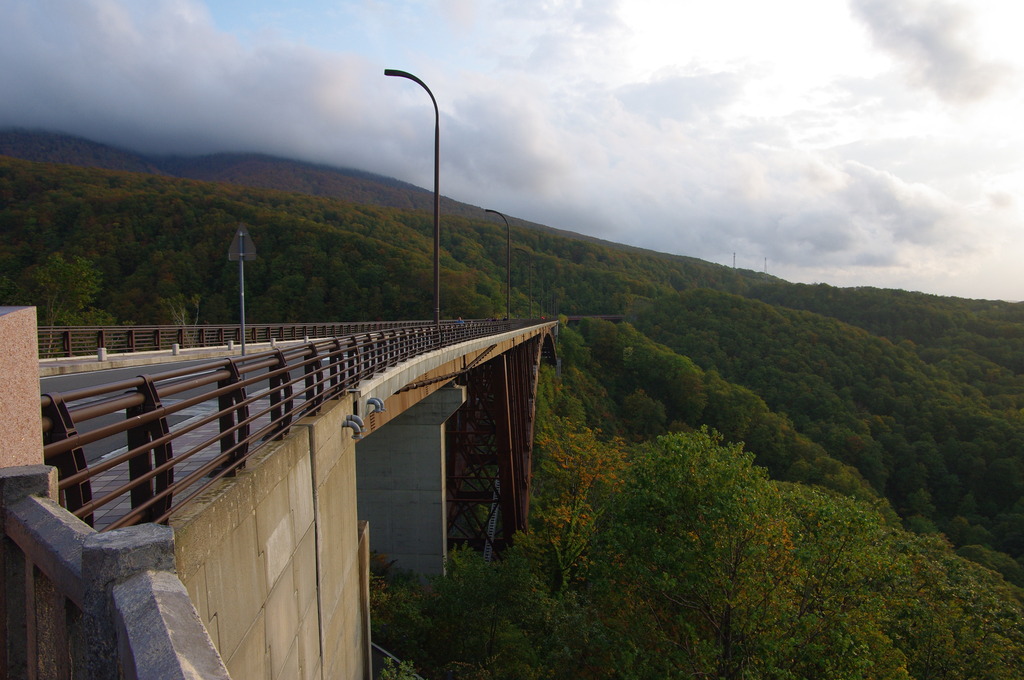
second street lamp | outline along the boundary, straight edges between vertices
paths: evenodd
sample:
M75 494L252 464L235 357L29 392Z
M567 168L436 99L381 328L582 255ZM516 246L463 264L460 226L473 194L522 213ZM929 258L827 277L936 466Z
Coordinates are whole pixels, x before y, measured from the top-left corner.
M392 69L385 69L384 75L406 78L420 85L429 95L433 104L435 112L434 161L434 204L433 213L434 235L433 257L434 277L433 281L434 293L434 326L440 326L440 296L439 273L439 239L440 235L439 220L439 207L440 203L439 192L439 113L436 99L425 83L414 75L404 71Z
M510 304L511 296L511 236L510 227L507 218L500 212L490 209L485 209L485 212L496 214L502 218L505 223L507 230L507 244L506 271L507 275L506 280L506 319L512 319Z
M529 287L528 302L529 306L527 316L527 318L532 318L532 311L533 295L532 291L533 277L533 270L534 266L533 259L533 253L524 249L525 248L516 247L515 249L521 252L529 257Z

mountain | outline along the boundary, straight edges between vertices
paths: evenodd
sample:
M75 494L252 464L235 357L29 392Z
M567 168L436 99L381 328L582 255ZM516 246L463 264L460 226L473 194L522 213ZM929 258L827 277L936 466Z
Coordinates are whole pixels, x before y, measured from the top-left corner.
M433 212L433 192L396 179L356 169L335 167L253 153L224 153L196 156L171 156L147 155L56 132L19 129L0 130L0 155L32 161L144 173L298 193L390 208ZM485 215L483 208L451 199L442 195L440 209L443 217L458 216L474 219L493 219ZM620 244L516 218L518 224L564 236L640 252L655 252Z
M81 138L52 132L17 129L0 130L0 155L40 162L61 163L86 167L159 174L168 174L160 168L158 164L141 155Z
M432 210L433 193L395 179L352 169L337 168L252 153L225 153L197 156L158 156L146 155L81 138L54 132L17 129L0 130L0 154L31 161L60 163L79 166L146 173L294 192L403 209ZM446 199L446 209L481 209Z

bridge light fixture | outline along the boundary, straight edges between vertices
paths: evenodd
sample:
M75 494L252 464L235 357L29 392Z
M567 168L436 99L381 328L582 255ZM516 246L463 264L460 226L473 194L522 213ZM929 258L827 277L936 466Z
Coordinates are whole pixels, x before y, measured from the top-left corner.
M429 95L435 111L434 164L434 205L433 209L434 239L433 251L434 321L435 327L440 326L440 296L439 273L439 238L440 234L439 219L439 207L440 203L439 188L439 112L436 100L428 86L419 78L412 74L405 71L393 69L385 69L383 75L406 78L420 85Z
M506 274L507 272L506 289L506 319L511 319L511 310L510 306L511 296L511 269L512 251L510 226L506 217L501 213L495 210L485 208L485 212L496 214L502 218L505 223L507 230Z

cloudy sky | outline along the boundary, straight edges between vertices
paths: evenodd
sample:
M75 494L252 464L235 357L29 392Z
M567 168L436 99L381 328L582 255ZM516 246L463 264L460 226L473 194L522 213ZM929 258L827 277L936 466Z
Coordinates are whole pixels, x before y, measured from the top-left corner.
M442 194L507 214L620 242L770 273L792 281L891 287L967 297L1024 300L1024 43L1019 38L1024 6L1010 0L391 0L0 0L0 125L59 130L146 152L255 151L377 172L432 189L433 111L429 98L413 81L383 76L385 67L412 71L431 87L440 108Z

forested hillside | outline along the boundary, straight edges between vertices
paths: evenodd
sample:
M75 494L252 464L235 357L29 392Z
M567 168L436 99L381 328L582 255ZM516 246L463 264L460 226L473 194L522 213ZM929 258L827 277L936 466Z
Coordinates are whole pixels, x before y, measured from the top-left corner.
M222 323L237 319L237 266L227 262L227 251L239 222L247 223L259 257L246 268L247 310L252 322L430 318L432 307L432 215L296 194L148 175L21 161L0 156L0 228L6 236L0 250L0 280L9 300L43 300L39 277L52 255L59 252L66 261L75 258L100 281L91 306L117 323L170 323L169 303L199 297L199 322ZM633 300L695 285L710 285L741 291L754 276L687 258L647 253L637 249L618 249L523 227L513 227L513 316L524 316L543 313L625 313ZM506 229L482 212L477 220L444 216L442 235L442 313L446 318L504 316ZM61 323L85 323L91 318L85 314L56 319Z
M616 422L614 388L605 390L592 356L611 348L661 356L661 365L677 364L670 379L686 374L719 383L629 329L598 323L580 333L563 327L559 347L569 346L561 379L545 366L538 403L537 461L530 529L499 562L486 563L476 554L461 550L449 556L447 575L431 579L429 588L390 569L382 555L372 585L374 639L403 658L426 678L503 679L565 678L659 680L666 678L773 678L849 680L1015 680L1024 674L1024 615L1019 596L994 572L957 556L940 536L907 532L877 499L856 500L818 485L773 481L746 446L677 422L678 432L631 444L585 424L590 419L629 431L638 424ZM717 387L733 403L756 401L742 387ZM742 409L735 409L721 424L742 426ZM857 484L826 462L839 475L824 486ZM767 418L764 429L786 428L785 418Z
M29 161L62 163L81 167L151 173L163 176L214 182L245 187L278 190L389 208L433 211L433 192L399 180L347 167L334 167L252 153L221 153L198 156L172 156L146 155L81 138L42 130L4 129L0 131L0 155ZM441 195L441 212L447 217L455 216L479 219L483 209ZM612 246L609 242L543 225L517 220L521 224L536 230Z
M453 557L451 579L426 592L378 582L378 620L405 634L404 653L435 669L458 667L462 677L670 677L680 663L711 677L1019 678L1024 650L1020 603L1024 568L1024 304L956 299L899 291L792 284L688 258L622 247L514 222L512 315L624 314L625 323L586 321L560 330L561 377L545 373L538 409L538 466L532 531L502 566L482 565L465 555ZM238 223L247 224L259 257L246 265L246 304L249 322L423 319L431 315L431 213L283 191L133 172L0 158L0 304L36 304L41 324L236 322L238 268L226 255ZM442 316L475 318L505 315L505 226L482 212L477 216L442 215ZM443 598L480 602L484 592L505 606L483 625ZM488 658L471 659L458 640L488 631ZM579 675L557 675L551 668L573 668ZM427 638L451 642L442 653Z

